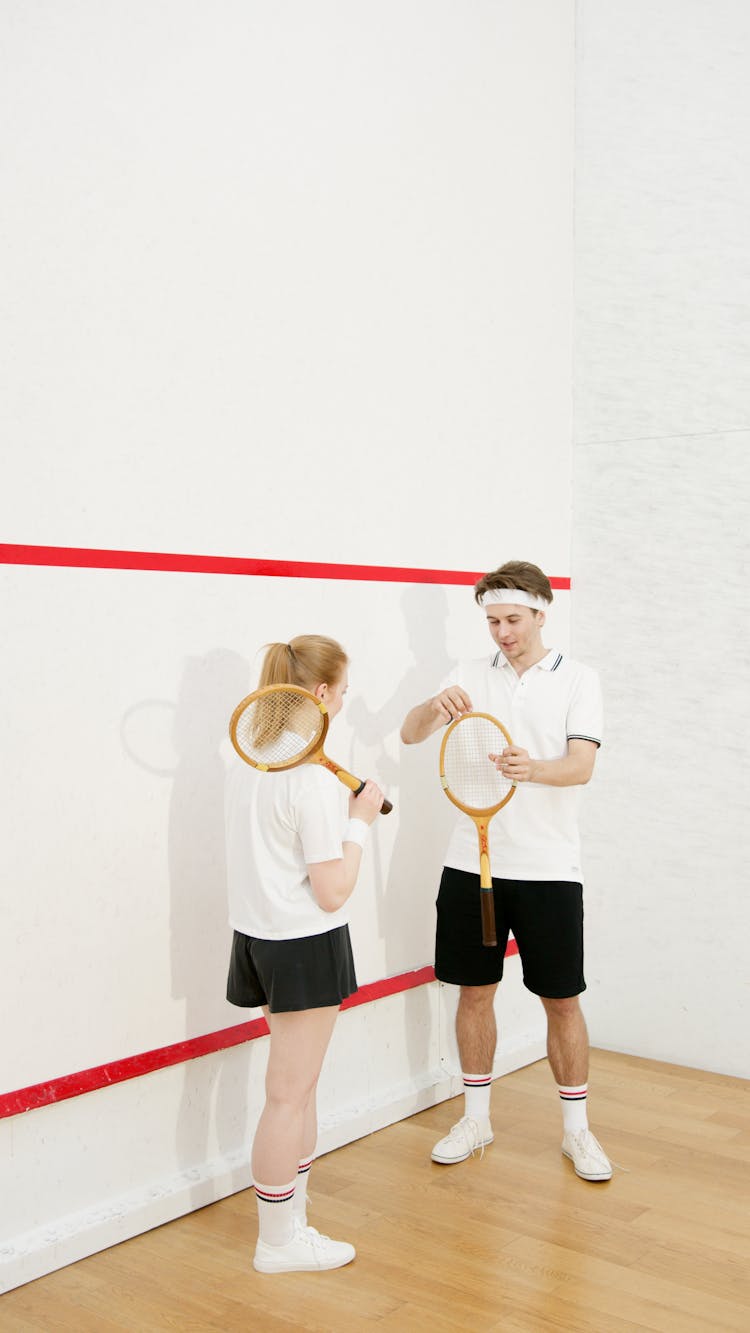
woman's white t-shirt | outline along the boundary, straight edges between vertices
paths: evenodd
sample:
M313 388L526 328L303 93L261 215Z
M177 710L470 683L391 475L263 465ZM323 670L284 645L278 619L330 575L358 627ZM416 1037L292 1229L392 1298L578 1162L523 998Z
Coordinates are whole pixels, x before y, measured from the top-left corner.
M314 899L306 866L341 858L348 813L348 791L331 773L315 763L280 772L262 773L243 762L227 740L221 749L225 767L225 813L229 914L230 926L245 935L266 939L294 939L330 931L348 922L348 905L332 913L323 911Z

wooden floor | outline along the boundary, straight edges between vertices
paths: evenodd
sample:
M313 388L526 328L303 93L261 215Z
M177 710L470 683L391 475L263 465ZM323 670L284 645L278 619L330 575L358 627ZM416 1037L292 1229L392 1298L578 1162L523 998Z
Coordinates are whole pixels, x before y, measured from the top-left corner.
M653 1330L663 1333L711 1333L716 1330L750 1331L750 1082L603 1052L592 1053L591 1125L621 1169L606 1184L583 1183L560 1153L560 1112L546 1061L519 1071L493 1085L494 1145L456 1168L431 1164L431 1146L461 1114L462 1099L442 1104L320 1159L311 1174L311 1222L321 1231L356 1244L358 1259L346 1269L314 1275L265 1276L254 1273L250 1262L256 1237L254 1195L248 1190L0 1297L1 1333L154 1333L321 1331L387 1330L402 1333L479 1333L501 1330L523 1333Z

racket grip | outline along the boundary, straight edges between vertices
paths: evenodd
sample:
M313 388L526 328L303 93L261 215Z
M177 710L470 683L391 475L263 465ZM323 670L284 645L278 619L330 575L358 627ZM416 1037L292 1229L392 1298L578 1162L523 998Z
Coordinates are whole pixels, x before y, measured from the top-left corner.
M382 815L386 815L392 811L393 807L392 803L388 799L384 797L382 805L379 813ZM354 795L359 795L365 784L362 782Z
M384 797L382 805L379 813L382 815L386 815L392 811L393 807L392 803L388 799ZM365 784L362 781L354 795L358 795L363 789Z
M480 889L482 927L483 945L490 947L497 945L496 928L494 906L494 893L492 889L488 890Z
M344 771L346 770L334 768L336 775L343 784L349 787L356 797L361 793L365 786L365 782ZM384 815L390 813L393 808L392 803L386 798L384 798L380 813Z

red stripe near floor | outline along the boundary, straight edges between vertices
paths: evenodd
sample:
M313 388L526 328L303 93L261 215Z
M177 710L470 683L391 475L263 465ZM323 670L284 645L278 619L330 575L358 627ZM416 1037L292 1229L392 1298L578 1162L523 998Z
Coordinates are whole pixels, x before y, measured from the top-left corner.
M0 1118L12 1116L102 1088L247 1042L269 1034L265 1020L261 1017L229 1028L100 1066L0 1095ZM349 1009L435 981L434 969L429 966L364 985L353 995L343 1002L342 1009ZM515 940L509 940L506 957L518 953Z

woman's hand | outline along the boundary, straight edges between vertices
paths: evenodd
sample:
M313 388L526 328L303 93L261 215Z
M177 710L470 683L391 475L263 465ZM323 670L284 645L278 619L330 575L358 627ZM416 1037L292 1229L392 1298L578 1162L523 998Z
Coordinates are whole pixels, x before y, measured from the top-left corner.
M361 820L369 825L373 823L379 813L383 803L384 795L380 789L372 780L368 779L359 795L351 795L349 801L349 817Z

